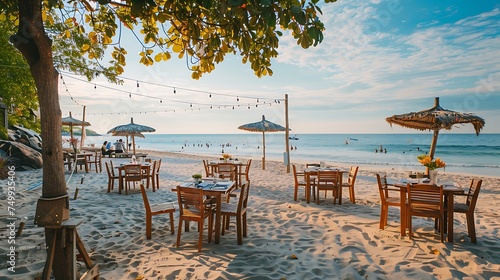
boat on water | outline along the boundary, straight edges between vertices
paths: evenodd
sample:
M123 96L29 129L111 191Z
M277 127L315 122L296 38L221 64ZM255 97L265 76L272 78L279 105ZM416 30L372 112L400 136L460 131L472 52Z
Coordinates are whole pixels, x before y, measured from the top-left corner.
M289 139L292 140L298 140L300 139L296 136L289 136Z

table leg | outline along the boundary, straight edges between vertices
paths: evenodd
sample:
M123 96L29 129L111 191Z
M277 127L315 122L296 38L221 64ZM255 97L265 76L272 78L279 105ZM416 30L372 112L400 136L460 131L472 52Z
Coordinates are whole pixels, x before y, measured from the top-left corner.
M400 216L401 232L401 236L406 236L407 223L407 219L406 198L406 188L401 188L400 191L400 205L401 203L400 210Z
M338 193L339 205L342 205L342 188L343 190L342 183L342 177L343 177L342 173L339 173L338 178Z
M310 178L310 174L308 173L305 174L306 180L306 202L309 203L310 203L311 191Z
M453 192L450 192L448 195L447 204L448 202L447 209L447 218L448 228L447 232L448 236L448 242L453 242L453 214L453 209L454 199Z
M220 194L216 196L216 204L217 204L216 208L215 227L215 244L219 244L220 242L220 238L221 226L224 226L222 225L221 224L221 207L222 201L221 194Z
M123 187L123 177L121 173L121 172L120 170L119 177L119 182L118 191L120 195Z

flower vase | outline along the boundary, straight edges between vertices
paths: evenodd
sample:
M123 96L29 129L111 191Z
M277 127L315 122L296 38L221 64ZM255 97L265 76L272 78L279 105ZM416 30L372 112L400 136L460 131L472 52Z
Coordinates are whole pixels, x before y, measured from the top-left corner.
M437 183L438 171L439 170L429 170L429 179L431 184L435 184Z
M197 185L201 183L202 179L200 178L194 178L194 182L196 186Z
M224 162L228 162L228 159L226 158L224 158Z

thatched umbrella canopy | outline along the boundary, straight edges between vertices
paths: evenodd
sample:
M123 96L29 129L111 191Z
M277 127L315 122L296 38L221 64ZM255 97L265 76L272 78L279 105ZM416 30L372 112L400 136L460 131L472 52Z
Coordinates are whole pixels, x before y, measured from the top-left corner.
M66 117L62 118L62 125L68 125L70 128L70 136L72 140L74 138L73 127L76 126L82 126L82 127L86 126L90 126L91 124L88 122L76 119L72 117L71 112L69 112L69 117ZM82 128L82 136L84 132ZM76 145L74 148L76 149Z
M252 123L247 124L239 126L238 129L255 132L262 132L263 138L263 152L262 169L265 169L265 132L273 132L286 131L286 128L282 126L272 122L266 120L264 115L262 115L262 120L258 122Z
M434 107L423 111L406 113L407 114L396 115L386 118L386 120L390 125L395 124L405 127L420 130L430 130L434 131L433 138L429 154L433 159L439 132L442 129L451 130L454 125L461 124L472 124L477 135L479 135L481 129L484 127L485 123L484 119L473 114L469 113L462 113L444 109L439 104L439 97L436 97Z
M136 151L135 150L135 136L140 136L142 132L153 132L157 131L153 128L148 126L133 123L133 118L131 118L131 123L117 126L109 130L107 133L110 134L117 136L118 134L122 136L130 136L132 137L133 149L133 153L135 156Z

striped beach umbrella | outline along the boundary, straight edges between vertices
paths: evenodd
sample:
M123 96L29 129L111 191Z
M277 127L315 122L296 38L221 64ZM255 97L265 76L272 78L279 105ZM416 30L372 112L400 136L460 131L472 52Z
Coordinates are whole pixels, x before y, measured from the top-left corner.
M131 118L131 123L123 125L120 125L113 128L108 131L107 134L111 134L115 136L131 136L132 140L133 150L134 156L136 152L135 149L135 138L136 136L140 137L144 137L143 132L153 132L157 131L153 128L148 126L137 124L133 122L133 118Z
M262 132L263 140L263 150L262 169L265 169L265 132L273 132L286 131L286 128L282 126L272 122L266 120L264 115L262 115L262 120L258 122L251 123L239 126L238 129L254 132Z
M396 124L405 127L423 131L425 130L429 130L434 132L429 154L429 155L433 159L439 132L442 129L451 130L455 125L462 124L472 124L477 135L479 135L480 131L485 125L485 120L482 118L470 113L462 113L444 109L439 105L439 97L436 97L434 107L429 109L417 112L412 112L404 114L396 115L386 118L386 121L391 125Z

